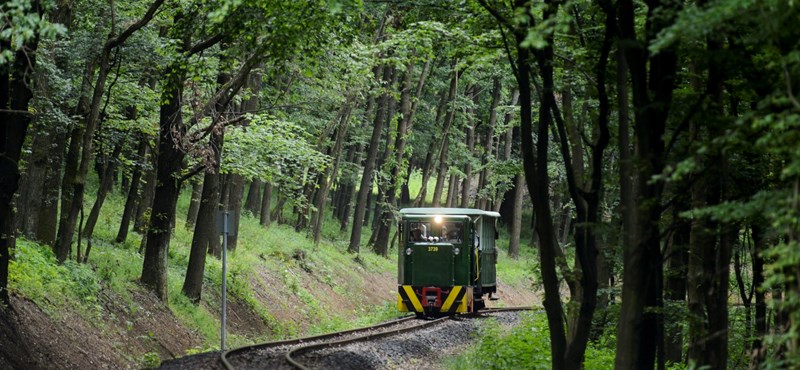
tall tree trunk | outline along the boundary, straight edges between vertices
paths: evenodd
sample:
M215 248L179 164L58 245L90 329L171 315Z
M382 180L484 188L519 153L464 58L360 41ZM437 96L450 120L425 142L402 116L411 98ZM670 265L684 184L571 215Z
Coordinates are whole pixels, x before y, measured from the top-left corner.
M340 117L340 121L336 132L334 145L331 151L331 156L335 159L330 171L325 171L322 177L322 184L316 195L315 204L316 210L312 224L312 228L313 238L315 245L319 243L324 220L324 212L329 190L332 183L338 176L341 154L345 145L351 114L355 104L355 98L350 97L347 102Z
M413 125L413 116L416 109L416 102L412 103L412 87L411 82L415 65L411 61L406 68L401 89L401 103L400 112L402 116L397 128L394 146L394 156L389 175L388 183L386 187L386 200L383 209L375 243L373 250L378 254L384 256L388 255L388 245L391 228L393 223L397 189L400 182L400 170L403 164L408 132ZM415 98L420 99L429 67L431 61L427 61L420 76L416 89L413 93Z
M636 183L635 226L631 243L624 245L623 259L624 263L621 313L618 329L615 365L618 369L649 369L653 367L659 345L662 341L663 323L661 319L663 267L661 254L659 221L661 217L660 199L664 182L648 180L662 173L664 165L664 145L663 138L671 104L677 66L676 46L662 50L657 54L649 55L647 49L651 39L671 24L683 3L677 2L648 2L648 20L646 24L646 40L637 39L633 1L622 0L616 8L610 6L605 9L607 13L618 10L620 35L618 46L622 48L630 73L635 111L636 162L639 178L647 181L640 181Z
M576 288L578 295L570 297L569 306L578 307L575 321L570 325L564 357L565 368L578 369L582 368L597 303L598 275L597 267L598 259L597 237L594 226L600 223L601 196L603 183L604 152L610 141L609 123L611 110L606 85L608 60L615 30L615 17L610 14L606 16L604 37L595 65L596 84L599 106L593 143L589 144L590 148L590 156L589 177L584 177L583 151L577 150L581 139L575 134L577 128L571 114L567 115L571 122L565 120L559 111L554 92L552 63L553 59L553 47L548 47L537 53L537 59L543 84L542 94L549 106L555 119L560 145L561 156L566 165L566 174L569 193L575 207L576 223L574 235L575 245L575 270L578 274ZM571 100L570 87L566 86L562 96L571 109ZM571 230L570 219L565 224L565 232ZM554 13L547 11L545 18L552 17ZM544 164L541 169L548 168ZM570 146L570 137L573 142Z
M33 85L33 68L36 62L35 53L38 46L38 36L32 40L25 43L23 48L15 53L13 64L7 63L0 65L0 111L0 122L4 122L0 127L0 157L0 310L5 310L1 306L10 305L8 290L8 268L11 257L11 249L14 243L14 223L11 202L19 184L19 160L31 118L28 112L29 103L33 96L31 89ZM34 1L30 8L40 16L44 14L38 1ZM10 49L10 44L6 41L0 41L0 47L6 50Z
M563 319L564 315L560 299L559 284L556 271L556 251L559 247L556 243L550 206L549 177L547 172L549 131L552 119L549 99L545 99L539 110L539 119L537 131L538 143L534 146L532 140L532 101L530 71L531 60L529 49L518 47L517 54L517 79L520 92L521 145L525 180L532 198L536 223L536 231L539 238L539 252L542 276L545 290L544 305L550 330L551 354L552 368L557 369L565 369L564 356L566 349L566 338ZM521 34L515 34L517 45L521 45L525 36Z
M103 171L95 202L87 218L82 234L86 238L88 243L83 262L87 262L91 246L91 240L95 226L99 217L100 211L107 195L111 190L113 185L114 173L119 162L117 159L121 153L123 144L121 142L116 144L113 152L106 164Z
M43 186L48 166L48 159L51 149L52 133L45 127L36 127L43 124L34 122L34 132L36 132L30 145L30 154L25 157L26 167L19 181L20 187L16 198L14 202L15 206L15 220L17 230L21 230L23 234L29 238L33 238L35 234L35 228L38 221L39 214L38 210L41 206L42 200Z
M62 218L65 222L59 227L56 251L61 253L65 250L70 250L73 235L76 229L77 218L82 209L84 196L85 184L93 151L93 142L96 129L100 121L100 112L101 100L105 93L105 84L112 68L111 59L111 54L113 50L122 44L134 33L149 23L164 0L155 0L149 7L141 19L129 26L117 36L109 38L105 43L100 55L98 66L98 75L94 86L91 103L83 134L80 161L77 171L71 181L72 192L68 207L61 210L66 214L66 218ZM61 254L57 252L58 261L62 263Z
M488 159L494 156L494 136L497 119L497 110L502 94L502 86L500 77L493 77L493 87L492 98L489 110L489 118L486 133L482 145L484 152L481 158L481 170L478 183L477 192L480 193L488 184L490 174L490 170L487 165ZM474 207L479 209L490 210L490 203L486 196L476 196Z
M141 198L137 205L134 221L134 230L141 234L145 234L147 230L156 190L157 178L157 170L156 172L158 157L157 149L159 145L159 139L157 139L155 145L154 150L152 150L149 159L150 167L144 174L145 180Z
M273 209L271 213L271 219L280 224L284 224L283 215L283 210L286 200L286 195L281 192L279 187L279 193L276 205Z
M629 110L630 100L628 94L628 70L624 53L619 47L616 53L617 65L617 79L616 83L617 93L618 121L618 149L620 157L619 173L620 201L620 213L622 218L621 227L621 240L623 248L633 246L636 217L635 190L638 177L632 170L632 148L630 140L630 123Z
M230 216L232 223L232 230L228 237L228 250L235 250L238 245L238 232L241 219L242 209L242 202L245 179L239 175L233 174L231 177L231 184L230 188L228 209L231 214Z
M449 208L451 207L455 207L456 203L458 203L459 191L459 180L457 174L452 174L449 176L448 191L447 193L445 207Z
M427 195L427 189L429 180L432 175L434 166L438 157L434 156L438 153L437 146L441 142L434 139L432 139L426 152L425 158L422 167L422 177L421 186L414 203L414 207L421 207L425 202ZM448 98L451 88L446 89L442 89L440 93L436 114L434 121L434 127L439 127L440 122L445 114L445 111L449 103ZM451 86L452 88L452 77L451 78Z
M219 239L217 228L217 214L219 206L219 174L207 172L204 177L197 221L195 225L185 279L182 289L183 294L196 303L200 301L202 289L202 283L206 256L209 251L210 242L215 239ZM214 145L223 143L222 133L211 135L212 148L215 152L214 157L219 157L220 146Z
M747 338L744 350L752 349L752 327L752 304L753 292L756 288L752 285L748 285L745 279L746 272L745 268L746 260L751 254L753 248L751 234L749 231L749 225L745 225L744 233L739 248L736 248L734 256L734 269L739 296L744 307L745 320L744 321L744 337ZM752 265L748 267L752 268Z
M351 180L352 182L349 186L346 204L345 208L342 211L340 218L340 231L345 232L348 228L350 219L351 211L354 205L354 195L358 196L355 192L356 186L355 182L357 178L355 174L355 178ZM357 150L357 152L353 158L352 162L355 168L358 168L362 161L363 152L365 148L364 144L359 144ZM364 117L371 117L374 112L375 99L372 95L368 98L366 111Z
M74 229L67 232L68 224L71 222L67 211L71 205L75 188L71 185L77 175L80 158L81 142L81 138L84 132L82 125L72 122L72 128L70 131L69 143L65 160L63 176L61 184L61 202L57 235L53 247L57 260L61 262L65 261L71 253L71 240ZM96 67L94 58L85 65L79 99L75 111L76 116L84 117L89 114L89 92ZM69 233L70 243L62 242L58 242L65 239L60 235Z
M522 188L512 188L501 194L497 194L494 211L501 213L501 221L506 225L510 225L513 218L513 206L514 192ZM503 161L509 161L512 159L512 148L519 139L519 127L508 128L505 137ZM509 105L516 106L519 98L519 91L516 87L512 93ZM504 126L508 127L511 121L512 113L507 113L504 118ZM518 174L517 176L522 176Z
M152 289L162 301L167 302L169 297L167 275L169 241L181 184L180 179L176 177L182 168L184 155L182 148L176 147L176 142L180 142L185 131L181 113L183 85L185 72L176 65L169 66L164 75L164 91L162 95L160 111L160 121L157 169L157 182L147 235L141 279L142 284Z
M467 208L469 203L472 184L472 161L475 149L475 130L479 122L476 118L476 111L473 107L468 114L467 123L465 130L467 141L467 149L468 153L467 160L464 166L464 172L465 176L461 182L461 191L460 208ZM478 104L476 92L477 88L473 86L472 91L467 93L476 105ZM453 206L459 203L454 201Z
M233 231L228 237L228 247L232 250L236 250L238 243L238 232L243 209L242 204L245 181L244 177L237 174L232 175L233 180L230 189L229 206L229 210L233 212ZM250 69L245 66L239 69L237 79L241 79L241 83L251 90L252 95L241 105L239 114L246 112L256 112L258 109L258 99L261 89L262 75L259 70L255 70L251 74ZM217 102L217 112L224 108L224 104L228 104L228 101L221 100ZM246 120L244 125L250 124ZM256 57L251 57L252 60Z
M441 203L441 199L449 167L449 164L447 160L449 148L449 138L448 134L454 120L456 107L456 97L460 72L454 70L448 95L448 100L450 104L447 111L443 125L443 130L438 159L439 167L437 174L437 179L434 191L433 207L439 207Z
M563 258L556 238L550 202L549 179L547 168L549 160L549 131L555 115L561 146L562 156L567 164L571 163L565 141L567 140L554 97L553 64L553 47L548 35L548 46L534 51L542 83L540 90L541 102L537 130L537 144L533 145L531 77L531 50L523 46L528 33L523 30L533 25L533 18L521 27L506 23L513 33L517 50L515 75L520 90L521 140L523 167L527 186L533 202L535 226L538 238L541 273L545 291L544 306L550 331L551 357L551 367L558 369L580 369L594 310L596 287L596 272L593 268L597 254L591 236L576 232L576 261L583 270L580 279L582 289L579 301L578 325L571 327L568 339L564 324L564 313L560 298L560 280L556 272L556 261ZM544 21L551 21L558 10L558 5L546 0L547 5L543 14ZM597 221L591 218L597 212L590 206L586 206L583 220L588 226ZM601 155L594 157L602 162L603 139L606 133L601 125L597 149ZM531 4L523 0L515 2L515 8L530 12ZM570 190L577 188L571 172L567 165ZM493 13L501 22L506 19L497 15L496 9ZM482 2L484 7L492 11L486 3ZM577 237L586 236L585 240ZM599 165L597 174L599 179Z
M753 268L753 282L755 301L755 333L752 347L754 354L751 360L751 365L761 364L767 352L762 349L763 340L767 333L767 313L766 292L760 288L764 282L764 260L761 253L766 249L766 243L763 226L761 224L761 220L752 223L753 252L752 250Z
M185 151L175 143L180 143L186 131L181 116L182 91L185 78L185 70L181 65L181 61L176 61L167 68L163 76L164 86L161 101L159 157L157 169L158 173L158 185L154 200L150 226L147 236L141 282L155 291L158 297L164 301L168 301L167 280L167 269L169 240L175 217L177 200L183 178L179 177ZM212 124L219 124L219 117L229 104L234 96L245 83L250 71L259 62L255 54L249 57L239 68L235 76L227 83L219 88L217 92L192 119L194 124L201 118L211 113L213 107L217 107L216 113L212 118ZM182 46L186 47L187 41L184 35L192 20L184 18L180 13L175 16L175 24L172 29L173 35L184 38ZM198 52L216 44L203 42L201 47L196 46L191 49Z
M141 180L143 171L143 164L147 159L147 155L149 147L147 138L143 136L138 146L137 153L136 164L132 175L131 182L125 204L119 230L115 240L118 244L124 242L127 238L131 219L135 217L135 212L137 204L141 198L139 193Z
M689 209L690 206L686 200L678 199L673 208L672 221L678 223L668 250L664 292L666 303L669 307L685 307L687 290L687 270L689 238L691 231L691 223L681 218L679 214ZM683 329L677 325L670 325L665 328L665 361L673 363L681 363L683 359ZM680 322L683 318L681 314L676 314L674 309L667 309L665 320L672 323Z
M522 211L524 179L522 175L515 176L513 205L513 216L509 233L510 233L509 240L509 256L514 259L518 258L520 249L520 238L522 222Z
M442 126L442 133L438 142L434 140L429 148L428 155L432 156L430 159L426 157L425 166L423 170L423 177L421 189L415 201L415 206L420 206L424 203L427 192L428 181L433 172L433 165L439 162L440 166L434 191L433 207L437 207L440 205L445 173L444 174L441 167L447 168L446 161L441 158L447 158L448 138L449 131L453 122L455 113L456 97L458 89L458 81L462 72L456 69L458 61L454 60L452 74L446 99L440 100L436 121L441 114L440 112L446 112Z
M202 194L202 190L203 182L196 178L192 182L192 190L190 202L187 216L185 226L185 228L190 229L194 226L198 216L200 202Z
M708 365L713 368L723 368L727 366L728 352L728 334L727 301L732 238L731 233L732 226L722 224L703 218L695 218L692 223L688 270L689 284L688 304L690 316L688 361L695 363L699 366ZM701 161L705 166L705 170L692 188L692 208L699 208L721 204L726 191L727 159L723 152L711 151L708 155L702 156ZM723 81L722 66L716 55L723 46L710 35L707 41L707 50L709 54L709 69L706 90L708 94L708 116L723 117ZM704 127L699 127L700 122L693 122L692 132L705 131L708 141L723 134L724 128L713 120L708 123L701 118ZM738 239L738 227L735 233Z
M349 218L349 207L352 197L352 193L354 186L353 178L346 173L343 172L341 177L337 180L337 189L334 198L334 215L341 225L345 224ZM346 162L357 166L360 161L355 158L360 157L361 145L350 145L347 152L345 159ZM341 230L345 230L347 228L342 226Z
M447 180L448 167L447 157L449 148L448 137L442 137L442 147L438 159L439 167L437 171L436 183L435 184L432 205L435 208L441 206L441 199L444 192L444 187ZM445 204L450 198L448 196L445 200Z
M58 220L58 213L62 176L61 171L70 130L70 125L56 129L48 157L48 166L41 195L42 201L38 211L37 222L35 226L35 239L44 244L54 246L57 234ZM72 3L63 3L53 9L50 16L52 24L58 23L64 25L69 33L72 28ZM55 64L58 70L62 72L67 71L69 63L69 55L55 56ZM70 110L63 102L58 106L57 111L66 113ZM88 64L93 65L94 61L89 61Z
M270 214L272 191L272 183L268 182L264 182L264 186L260 209L260 224L266 227L270 226L271 222L271 214Z
M406 206L411 204L410 190L409 185L410 178L415 169L415 162L412 156L408 161L408 167L402 182L401 184L399 204L402 206Z
M377 163L374 181L378 188L378 192L371 217L372 221L371 225L372 233L367 245L372 245L374 252L378 236L383 237L380 232L379 227L382 221L382 210L388 202L389 196L389 185L390 179L385 179L383 174L387 172L384 168L393 151L393 144L397 136L397 131L392 129L391 124L397 112L397 101L394 97L394 94L389 94L389 98L387 102L387 111L386 116L384 149ZM400 72L394 67L392 67L393 71L392 79L389 90L393 91L400 78ZM384 236L388 239L388 233Z
M349 253L359 253L361 240L362 228L365 218L369 194L372 190L371 181L375 167L375 163L379 147L379 143L384 124L386 120L386 111L388 107L388 93L383 93L379 99L373 124L373 129L369 144L369 148L365 161L354 212L353 223L348 249ZM393 69L387 66L381 66L374 71L376 77L382 74L381 84L386 85L392 80Z
M58 219L58 202L60 193L61 171L64 153L66 146L67 132L59 131L54 139L51 155L48 156L48 167L44 182L42 197L42 203L38 211L37 222L35 226L35 238L42 243L50 246L54 245L56 238Z
M260 214L261 198L261 189L263 182L259 179L254 179L250 184L245 202L244 209L250 212L254 217Z

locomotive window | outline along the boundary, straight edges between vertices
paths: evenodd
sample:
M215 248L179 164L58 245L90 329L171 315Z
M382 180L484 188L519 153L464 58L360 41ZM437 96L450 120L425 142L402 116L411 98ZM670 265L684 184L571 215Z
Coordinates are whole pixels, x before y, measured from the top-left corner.
M447 242L454 243L461 243L463 235L462 226L462 222L445 222L442 227L442 234L444 238Z
M430 222L409 222L409 241L414 242L425 242L429 235L431 230L431 226Z

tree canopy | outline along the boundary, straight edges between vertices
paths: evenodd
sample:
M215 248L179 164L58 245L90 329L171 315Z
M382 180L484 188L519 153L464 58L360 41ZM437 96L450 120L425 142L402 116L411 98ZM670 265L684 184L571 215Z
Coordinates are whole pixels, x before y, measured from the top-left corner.
M127 199L116 242L126 241L131 225L142 242L142 282L166 301L168 261L178 195L193 192L187 225L194 233L183 293L199 302L207 254L219 255L219 240L212 229L219 208L259 218L266 234L272 221L291 225L318 243L324 223L337 222L349 253L389 255L401 231L394 228L397 209L410 206L457 207L499 211L509 239L508 255L535 259L537 285L543 289L553 368L581 369L587 348L602 337L614 338L617 369L663 368L670 363L723 369L747 360L755 368L792 368L800 365L797 333L800 328L800 60L800 10L795 2L776 0L645 1L471 0L452 2L428 1L266 0L95 1L10 0L0 5L0 186L0 297L8 305L7 275L15 238L24 236L52 246L57 260L90 263L94 227L107 195L119 192ZM735 330L746 330L745 354L730 351ZM520 254L520 246L535 247L535 253ZM731 318L740 314L748 317L744 326Z

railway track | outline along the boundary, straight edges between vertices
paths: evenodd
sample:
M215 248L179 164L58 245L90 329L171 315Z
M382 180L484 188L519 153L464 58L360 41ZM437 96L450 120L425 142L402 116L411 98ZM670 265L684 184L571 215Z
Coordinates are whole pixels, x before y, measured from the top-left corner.
M262 368L291 368L281 365L286 365L285 354L294 348L310 344L338 341L349 337L362 335L371 332L391 329L408 325L415 320L415 316L407 316L398 319L367 327L348 330L315 336L279 341L246 346L226 351L220 354L220 361L226 370L236 370L253 367L256 363L263 363Z
M261 344L242 347L223 352L220 356L220 361L227 370L255 369L310 369L314 363L318 366L320 357L325 357L324 353L336 348L349 346L359 343L374 342L408 333L418 332L450 322L474 317L490 315L495 313L531 310L525 307L484 310L476 314L470 314L447 317L430 320L417 320L414 316L405 317L380 324L368 327L303 338Z

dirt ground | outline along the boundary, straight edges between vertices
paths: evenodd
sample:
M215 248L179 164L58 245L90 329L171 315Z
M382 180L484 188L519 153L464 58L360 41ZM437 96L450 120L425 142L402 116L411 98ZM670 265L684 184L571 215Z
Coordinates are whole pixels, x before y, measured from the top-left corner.
M68 309L60 311L52 316L47 314L31 301L17 296L12 296L12 309L0 312L0 369L61 369L140 368L144 354L150 352L166 357L182 355L186 349L200 344L198 336L180 325L169 310L150 293L134 292L134 301L130 307L117 297L104 294L100 299L102 307L97 317L85 318Z
M190 350L203 347L203 340L195 330L183 326L168 308L153 295L144 289L137 289L129 299L123 299L104 289L100 294L98 312L86 316L69 309L62 309L49 314L27 299L12 294L12 309L0 311L0 369L137 369L148 366L157 366L159 362L183 356ZM272 329L246 304L232 300L229 305L229 332L250 338L272 335ZM338 295L333 289L324 288L313 274L303 274L299 280L303 286L317 288L308 290L324 295L320 300L324 310L332 310L345 319L356 319L360 310L349 298ZM279 321L290 321L298 323L301 331L308 326L300 310L292 309L302 304L293 294L278 294L254 287L257 299L271 302L274 309L270 313ZM390 274L376 274L365 272L361 273L363 294L361 304L380 304L396 293L395 277ZM503 285L501 280L498 290L500 300L490 302L490 306L521 306L533 304L539 300L532 292L515 290ZM265 276L267 281L276 281L274 276ZM213 305L209 305L209 311L214 312Z

